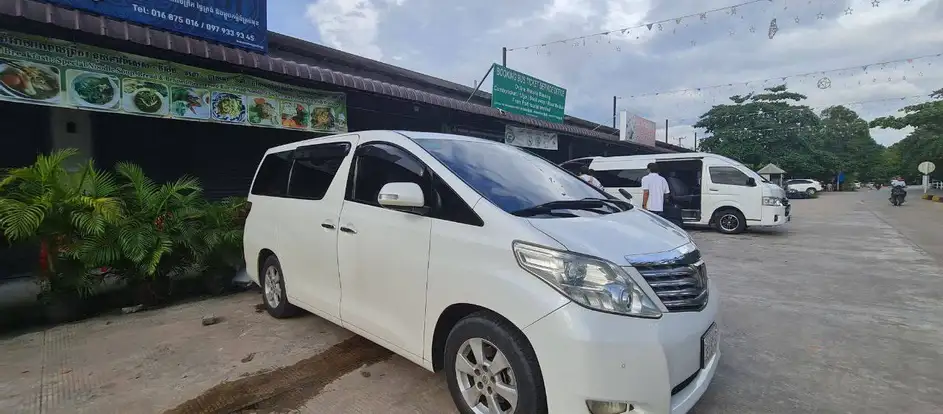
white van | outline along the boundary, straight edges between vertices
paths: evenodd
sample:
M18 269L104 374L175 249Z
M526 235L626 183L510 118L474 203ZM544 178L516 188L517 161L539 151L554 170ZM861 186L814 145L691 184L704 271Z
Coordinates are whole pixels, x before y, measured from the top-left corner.
M452 397L461 413L564 413L687 412L706 391L719 362L718 295L696 246L686 233L665 220L597 190L548 161L503 143L452 135L413 132L365 131L303 141L270 149L259 166L250 191L244 245L249 276L262 287L265 305L272 317L288 317L300 307L344 327L432 371L444 370Z
M641 178L648 174L647 167L649 163L657 163L659 172L668 182L671 195L669 202L682 212L682 223L694 225L712 225L720 232L730 234L740 233L748 227L767 227L780 226L790 221L790 204L782 188L769 182L742 164L726 157L709 153L676 153L631 156L589 157L571 160L560 166L576 174L582 166L588 166L608 193L621 196L621 189L631 194L636 204L640 206L642 197Z

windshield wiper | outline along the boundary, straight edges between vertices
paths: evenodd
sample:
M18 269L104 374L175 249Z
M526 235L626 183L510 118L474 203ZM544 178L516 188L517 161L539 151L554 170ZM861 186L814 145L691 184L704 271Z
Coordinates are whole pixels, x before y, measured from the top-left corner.
M585 198L582 200L590 200L602 202L614 207L615 209L623 211L627 211L633 208L633 205L629 202L622 200L617 199L597 198Z
M511 212L511 214L521 217L529 217L541 214L547 214L552 212L553 210L562 209L583 210L596 212L602 214L609 214L596 209L606 206L609 200L588 198L580 200L563 200L553 201L522 209Z

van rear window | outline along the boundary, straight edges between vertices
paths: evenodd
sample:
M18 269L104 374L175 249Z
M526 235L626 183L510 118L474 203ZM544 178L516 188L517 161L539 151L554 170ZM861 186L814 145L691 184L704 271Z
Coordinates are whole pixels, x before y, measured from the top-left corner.
M255 179L251 190L251 194L256 195L267 196L284 197L287 191L289 175L291 170L292 162L292 151L288 150L283 152L268 154L263 160Z

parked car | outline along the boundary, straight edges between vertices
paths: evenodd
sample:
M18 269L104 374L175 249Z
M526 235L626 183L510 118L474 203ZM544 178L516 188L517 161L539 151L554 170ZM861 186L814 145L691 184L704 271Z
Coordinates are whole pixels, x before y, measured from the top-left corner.
M461 413L564 413L687 412L704 393L718 368L718 294L696 246L687 233L663 219L593 187L546 160L503 143L453 135L414 132L364 131L286 144L267 150L251 186L244 242L249 276L262 287L264 304L272 317L283 318L302 308L346 328L431 371L444 370L451 395Z
M789 188L793 188L800 192L804 192L813 197L817 192L820 192L824 190L822 183L816 180L812 179L789 179L785 184L787 189Z
M654 162L658 163L659 173L668 181L671 197L665 202L680 210L682 222L687 225L714 226L716 230L726 234L742 233L747 227L773 227L785 225L790 219L790 207L784 190L735 160L711 153L680 153L625 156L580 158L562 164L563 168L572 172L584 165L595 171L594 175L608 192L615 194L624 189L639 201L642 197L641 178L648 174L647 165Z

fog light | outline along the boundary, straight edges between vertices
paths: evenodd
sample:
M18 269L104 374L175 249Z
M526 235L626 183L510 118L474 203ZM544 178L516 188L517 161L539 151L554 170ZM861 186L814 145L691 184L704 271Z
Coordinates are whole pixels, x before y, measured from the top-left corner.
M631 406L629 404L622 402L609 402L588 400L586 401L589 412L593 414L620 414L628 412Z

